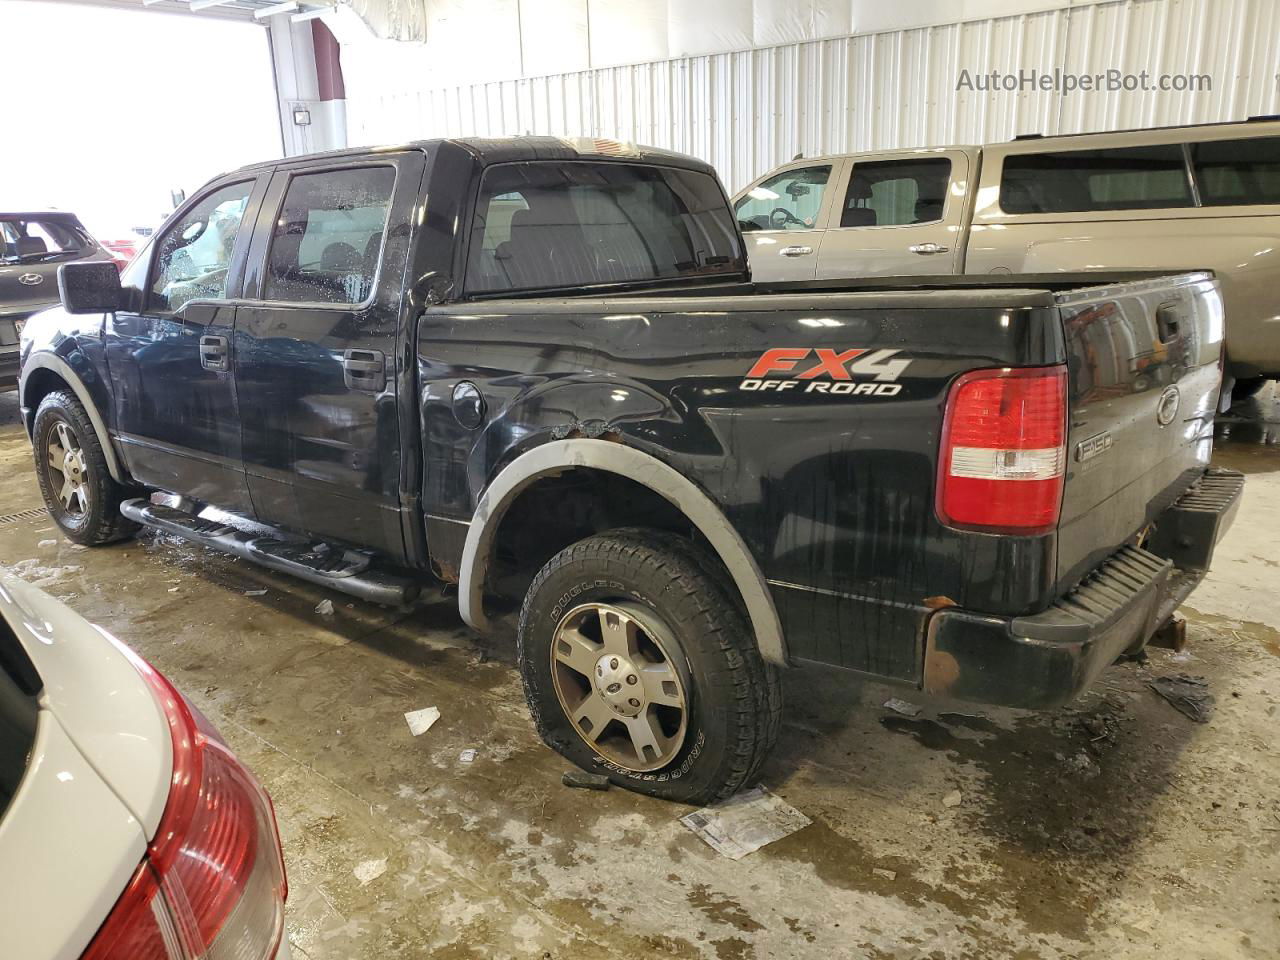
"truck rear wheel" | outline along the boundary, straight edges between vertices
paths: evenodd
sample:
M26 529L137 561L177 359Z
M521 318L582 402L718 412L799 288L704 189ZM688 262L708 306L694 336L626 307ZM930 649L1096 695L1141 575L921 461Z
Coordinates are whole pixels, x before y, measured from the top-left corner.
M121 515L118 507L128 492L111 477L100 442L87 413L77 398L67 391L57 390L45 396L38 407L33 426L33 449L38 483L49 514L66 536L75 543L91 547L130 537L139 527Z
M519 623L519 660L527 701L540 736L551 747L582 768L608 775L612 782L636 791L692 805L729 797L754 779L777 736L781 712L781 692L775 668L763 662L743 614L705 553L685 539L665 532L627 529L606 532L578 542L553 557L536 576L524 600Z

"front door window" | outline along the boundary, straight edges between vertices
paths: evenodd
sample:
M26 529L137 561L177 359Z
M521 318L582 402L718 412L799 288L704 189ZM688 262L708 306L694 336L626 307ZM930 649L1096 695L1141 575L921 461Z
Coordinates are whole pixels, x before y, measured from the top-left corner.
M817 225L824 193L831 174L831 165L817 165L789 170L769 178L749 190L735 205L735 213L743 232L767 230L785 231L814 229Z
M192 299L224 299L228 296L227 281L235 241L254 181L246 181L224 187L208 195L189 210L160 238L156 266L149 303L151 308L164 313L176 312Z

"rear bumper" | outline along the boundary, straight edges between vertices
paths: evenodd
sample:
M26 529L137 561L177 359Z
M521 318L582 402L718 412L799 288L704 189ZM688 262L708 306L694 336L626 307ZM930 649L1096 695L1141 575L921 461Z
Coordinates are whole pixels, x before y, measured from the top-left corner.
M1070 593L1040 614L1016 618L993 617L956 608L943 609L932 615L927 628L924 685L927 692L971 701L1034 709L1056 707L1074 698L1123 652L1140 647L1200 582L1209 567L1216 544L1233 521L1243 487L1242 474L1213 468L1159 517L1147 547L1126 546L1103 562Z

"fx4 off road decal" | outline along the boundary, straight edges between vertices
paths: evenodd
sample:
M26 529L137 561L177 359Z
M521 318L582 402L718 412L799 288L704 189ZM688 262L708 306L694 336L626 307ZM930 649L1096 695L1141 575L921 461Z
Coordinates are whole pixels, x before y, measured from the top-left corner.
M896 396L903 386L895 382L912 361L908 359L893 359L900 351L887 349L774 348L765 351L748 372L738 389L748 391L794 391L809 394L882 397ZM784 377L772 377L771 374L784 374Z

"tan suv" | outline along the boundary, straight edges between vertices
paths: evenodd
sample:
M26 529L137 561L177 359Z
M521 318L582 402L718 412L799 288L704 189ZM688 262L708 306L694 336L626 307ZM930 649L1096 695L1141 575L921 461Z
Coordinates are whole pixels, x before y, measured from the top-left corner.
M750 251L753 278L759 281L848 278L882 275L970 273L1034 273L1087 270L1212 268L1218 275L1226 303L1228 374L1235 379L1235 396L1255 392L1269 377L1280 377L1280 123L1272 117L1247 122L1069 136L1024 138L998 145L875 152L798 160L772 171L734 197L734 207Z

